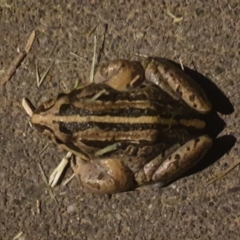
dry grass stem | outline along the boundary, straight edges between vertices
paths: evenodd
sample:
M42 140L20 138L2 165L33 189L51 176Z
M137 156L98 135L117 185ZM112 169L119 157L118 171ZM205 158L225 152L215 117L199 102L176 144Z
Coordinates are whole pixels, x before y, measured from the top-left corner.
M232 164L230 167L218 174L216 174L216 176L214 178L207 182L206 186L207 184L207 186L213 183L222 178L235 168L239 165L240 165L240 161L236 161L238 162Z
M96 63L96 53L97 39L95 35L94 38L94 44L93 55L91 68L90 75L90 83L92 83L94 79L95 61Z
M173 23L177 23L183 21L183 17L177 17L172 13L171 13L168 9L167 14L174 19L173 22Z
M35 31L33 31L30 35L27 41L27 43L23 51L20 51L16 57L13 60L10 64L8 68L5 70L4 75L0 83L1 86L4 86L7 81L11 79L12 76L15 72L18 67L26 56L30 50L34 41L35 37Z
M14 236L12 240L18 240L23 234L23 232L21 230L19 233Z
M22 101L22 105L24 109L30 118L32 116L33 114L34 109L29 105L31 104L29 104L27 99L23 98Z
M40 214L41 212L41 204L40 200L37 200L36 204L37 208L37 213Z
M44 81L46 77L49 72L49 71L54 63L55 62L51 62L51 63L44 73L43 74L40 80L39 81L39 77L38 75L37 82L37 86L40 87L43 82ZM37 75L37 71L38 73L37 65L36 67L36 77Z
M70 52L71 55L79 59L83 60L87 62L88 60L87 59L72 52Z
M99 22L95 25L97 26L94 26L86 35L87 40L93 33L97 28L98 27L100 22Z
M44 171L43 170L43 169L40 163L38 161L37 164L39 168L42 178L47 188L48 192L50 196L55 202L56 203L58 204L58 202L54 194L52 189L49 185Z
M65 157L64 157L60 163L54 170L49 179L49 183L48 183L51 187L55 187L59 180L64 170L68 164L69 162L70 157L71 159L72 153L70 152L69 151Z
M181 68L184 72L184 66L182 62L181 58L179 58L180 66L181 64Z
M72 176L65 180L62 184L62 186L66 186L75 176L75 174L72 174Z

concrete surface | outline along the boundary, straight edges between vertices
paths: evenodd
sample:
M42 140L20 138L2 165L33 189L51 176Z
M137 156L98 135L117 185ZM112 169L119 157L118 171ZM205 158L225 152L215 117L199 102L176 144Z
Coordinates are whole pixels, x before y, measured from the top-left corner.
M37 34L32 49L12 78L3 88L0 98L1 106L0 157L1 161L0 180L0 239L11 239L21 231L21 240L34 239L183 239L239 239L240 229L240 187L239 166L222 179L208 186L205 184L216 173L222 171L239 160L239 125L240 87L239 83L240 69L240 35L240 6L236 0L228 1L109 1L82 1L78 0L60 1L20 1L0 0L0 70L7 67L16 55L18 47L22 48L31 32L35 29ZM53 201L47 191L37 164L39 160L48 177L65 153L29 126L27 116L20 104L22 97L28 97L36 105L63 91L70 90L77 81L84 81L88 79L92 60L94 35L97 35L97 53L101 53L101 61L117 58L135 59L140 55L161 56L172 60L177 63L181 60L184 65L206 77L214 88L219 88L219 95L212 93L211 88L206 89L215 109L219 111L227 126L220 134L222 138L217 142L211 155L203 161L209 161L200 170L188 175L161 189L150 187L135 191L108 196L95 196L83 193L74 178L66 187L60 186L54 189L58 204ZM36 86L36 60L41 76L51 62L55 62L41 87ZM167 11L184 18L181 22L175 23ZM64 180L72 174L71 169L67 169ZM222 103L217 96L222 94L226 95ZM39 152L48 144L47 148L38 158ZM37 200L40 204L40 213L38 213ZM75 58L70 51L80 56Z

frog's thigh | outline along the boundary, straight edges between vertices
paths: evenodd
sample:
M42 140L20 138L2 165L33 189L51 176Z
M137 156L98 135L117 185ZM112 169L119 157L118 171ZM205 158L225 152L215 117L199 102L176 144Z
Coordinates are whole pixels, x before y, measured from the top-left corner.
M112 158L97 159L90 161L84 161L79 158L78 157L76 163L72 163L72 168L75 174L78 179L81 186L87 192L98 194L107 194L125 191L131 189L133 182L133 177L131 173L122 165L120 159Z
M163 185L173 180L196 164L204 155L211 146L212 144L212 140L209 136L205 135L196 138L189 141L182 146L170 155L159 167L155 172L152 177L152 181L154 182L158 182L162 185Z
M135 87L141 84L144 80L144 70L140 62L117 59L118 60L113 60L107 63L103 63L99 65L95 74L94 78L94 82L97 83L105 83L114 89L119 91L123 91L129 88Z

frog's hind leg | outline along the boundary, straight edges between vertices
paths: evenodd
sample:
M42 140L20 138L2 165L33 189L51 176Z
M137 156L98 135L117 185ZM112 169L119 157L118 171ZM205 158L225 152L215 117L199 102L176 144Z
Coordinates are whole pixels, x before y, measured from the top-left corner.
M156 159L160 157L158 156L145 165L139 172L136 177L136 181L137 181L139 185L147 183L159 183L160 187L170 182L195 165L205 154L212 144L212 140L208 135L203 135L189 141L179 148L166 157L163 161L158 161L158 166L156 166Z
M211 109L211 105L206 96L204 92L198 84L189 76L182 71L169 61L165 59L158 59L156 60L152 58L147 58L143 63L145 70L145 75L147 80L155 84L171 96L173 99L178 100L182 99L189 106L199 112L204 113L208 113Z
M83 161L81 158L77 157L75 161L71 161L71 166L78 180L84 191L91 193L98 194L110 194L118 192L122 192L131 189L134 184L134 180L133 175L122 163L120 158L98 158L93 160L87 161Z

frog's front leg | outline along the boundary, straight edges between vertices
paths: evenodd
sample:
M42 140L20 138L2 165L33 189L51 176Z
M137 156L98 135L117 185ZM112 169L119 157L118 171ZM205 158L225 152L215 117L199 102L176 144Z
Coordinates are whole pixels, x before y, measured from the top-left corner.
M145 70L145 76L148 81L152 82L157 85L175 99L178 100L182 99L185 102L192 108L199 112L204 113L208 113L211 109L211 104L208 100L206 95L199 85L189 76L182 71L169 61L165 59L161 59L155 60L151 58L147 58L143 63Z
M135 180L139 186L144 184L153 183L159 183L160 187L172 181L192 167L203 157L212 144L212 140L208 135L203 135L189 141L182 146L177 149L178 150L173 149L167 156L160 155L155 158L146 164L140 171L135 174Z
M105 83L114 89L119 91L123 91L129 88L135 87L139 85L144 81L145 77L144 71L143 67L140 62L117 59L118 60L114 60L104 63L100 64L97 68L94 78L94 82L97 83Z
M108 194L126 191L132 188L134 184L134 177L132 172L124 166L118 158L101 158L88 161L84 161L77 157L76 160L71 162L71 166L78 180L84 191L91 193L100 194Z

